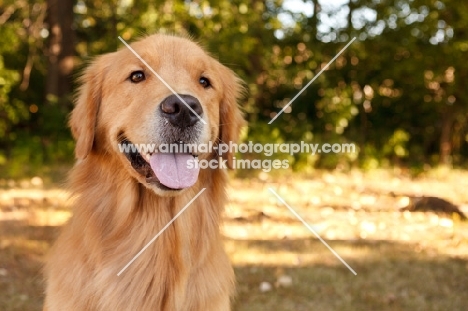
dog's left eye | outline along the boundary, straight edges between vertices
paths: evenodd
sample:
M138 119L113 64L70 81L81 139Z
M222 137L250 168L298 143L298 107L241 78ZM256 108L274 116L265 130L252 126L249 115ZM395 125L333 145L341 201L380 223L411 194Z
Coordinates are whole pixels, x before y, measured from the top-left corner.
M211 84L209 80L210 79L204 78L206 77L202 77L199 79L199 83L205 88L207 88L211 86Z
M136 71L132 72L129 78L131 82L136 83L138 83L144 80L145 80L145 75L143 71Z

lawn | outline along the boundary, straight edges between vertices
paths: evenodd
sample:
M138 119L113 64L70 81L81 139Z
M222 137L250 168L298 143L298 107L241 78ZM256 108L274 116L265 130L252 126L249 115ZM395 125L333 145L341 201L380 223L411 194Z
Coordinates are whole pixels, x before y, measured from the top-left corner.
M398 211L416 197L427 196L438 197L449 201L468 214L468 173L452 170L434 170L415 178L401 171L378 171L369 172L353 171L347 173L318 171L315 175L274 178L261 174L255 179L233 179L229 191L231 200L226 209L223 230L226 248L235 268L238 285L233 311L286 310L412 310L466 310L468 306L468 222L460 220L457 215ZM0 310L41 310L43 297L42 266L49 248L62 226L71 215L65 190L41 183L40 178L19 182L0 180ZM300 215L357 274L356 276L267 189L272 188Z

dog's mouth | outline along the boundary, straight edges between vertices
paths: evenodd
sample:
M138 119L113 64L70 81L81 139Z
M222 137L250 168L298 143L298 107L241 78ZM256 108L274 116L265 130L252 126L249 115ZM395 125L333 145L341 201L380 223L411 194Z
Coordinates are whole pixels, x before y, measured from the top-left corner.
M140 175L145 178L146 182L157 186L163 190L181 190L192 186L197 182L199 171L199 167L195 161L196 156L189 153L164 153L156 152L143 154L139 152L137 148L128 148L123 152L130 163L133 169ZM121 145L128 146L137 146L127 139L123 139Z

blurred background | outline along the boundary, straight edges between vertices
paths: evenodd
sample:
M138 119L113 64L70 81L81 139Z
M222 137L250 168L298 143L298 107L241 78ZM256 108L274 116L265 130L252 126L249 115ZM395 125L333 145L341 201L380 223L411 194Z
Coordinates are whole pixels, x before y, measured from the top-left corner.
M466 310L468 281L468 227L464 219L468 206L468 175L464 170L468 163L468 92L468 2L449 0L325 0L218 1L50 0L46 1L0 0L0 310L41 310L43 285L40 270L46 254L60 227L71 215L64 186L66 173L72 165L74 144L67 126L77 77L88 61L100 54L123 48L118 36L128 41L156 32L190 35L221 62L235 71L247 84L248 93L242 106L249 124L241 139L264 143L298 142L319 143L356 143L356 153L275 155L271 158L287 159L291 165L290 169L268 173L257 170L242 170L235 173L223 229L226 237L226 246L235 266L239 285L234 310ZM271 186L316 229L359 274L354 276L266 190ZM266 124L354 37L358 38L272 125Z

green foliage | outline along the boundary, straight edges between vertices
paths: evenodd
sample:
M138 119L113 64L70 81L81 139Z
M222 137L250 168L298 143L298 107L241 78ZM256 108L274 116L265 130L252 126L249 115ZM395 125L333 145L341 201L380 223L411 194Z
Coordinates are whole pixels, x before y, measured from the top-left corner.
M288 158L294 170L306 171L316 167L334 168L358 165L367 168L397 165L421 167L425 164L434 165L449 157L453 164L465 165L468 152L467 109L468 96L465 86L468 75L468 64L465 60L468 49L468 3L451 0L366 0L352 1L339 7L320 1L304 1L305 5L319 4L316 12L308 13L290 9L291 5L280 0L264 1L227 0L207 1L80 1L75 1L74 14L76 73L92 57L124 47L116 37L131 41L143 35L159 32L189 35L201 43L220 61L233 69L246 83L249 95L243 107L250 126L244 139L266 143L302 141L313 143L356 143L359 154L301 154ZM46 4L42 1L9 1L0 3L0 38L0 171L9 175L30 174L42 165L72 160L72 141L66 126L66 117L71 108L71 95L53 100L46 98L44 83L47 76L48 25L43 23ZM266 125L336 54L355 35L358 39L271 125ZM29 60L32 65L28 86L24 87L24 74ZM444 152L442 145L451 147Z
M22 103L17 101L9 100L9 95L13 86L19 81L19 73L14 70L5 69L4 64L3 57L0 56L0 124L0 137L4 137L9 130L10 127L18 123L21 119L25 117L25 108Z

